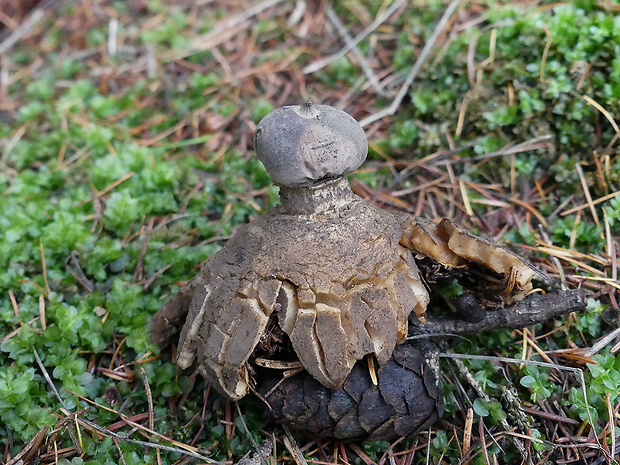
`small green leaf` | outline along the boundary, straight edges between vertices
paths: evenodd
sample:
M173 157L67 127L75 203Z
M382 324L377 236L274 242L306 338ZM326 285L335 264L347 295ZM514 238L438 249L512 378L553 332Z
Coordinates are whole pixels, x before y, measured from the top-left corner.
M489 411L486 407L487 402L479 398L478 398L474 400L473 408L476 413L477 414L482 417L486 417L489 415Z
M525 375L527 376L522 377L520 381L520 384L525 387L529 388L531 387L536 383L536 379L533 376L529 375Z

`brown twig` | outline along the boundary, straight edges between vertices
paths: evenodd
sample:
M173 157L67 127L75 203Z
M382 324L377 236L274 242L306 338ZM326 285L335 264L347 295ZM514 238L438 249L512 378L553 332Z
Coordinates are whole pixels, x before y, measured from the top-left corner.
M513 308L507 308L490 311L482 310L479 303L470 295L464 294L458 305L467 315L476 316L476 320L470 321L463 319L452 319L428 316L425 323L415 323L410 326L410 337L446 334L472 334L499 328L516 328L528 326L555 318L560 315L584 309L587 304L587 297L584 291L561 291L544 295L532 294Z

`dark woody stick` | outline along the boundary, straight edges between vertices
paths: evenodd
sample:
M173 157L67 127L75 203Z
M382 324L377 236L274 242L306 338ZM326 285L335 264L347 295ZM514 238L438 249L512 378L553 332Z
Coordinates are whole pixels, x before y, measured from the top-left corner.
M483 309L475 297L470 294L464 294L458 297L455 303L459 312L464 318L427 317L426 322L422 323L412 318L409 332L409 336L455 335L469 334L502 328L519 328L532 325L556 318L561 315L576 311L583 310L587 304L586 292L582 290L568 290L550 293L544 295L532 294L519 303L515 305L496 310Z

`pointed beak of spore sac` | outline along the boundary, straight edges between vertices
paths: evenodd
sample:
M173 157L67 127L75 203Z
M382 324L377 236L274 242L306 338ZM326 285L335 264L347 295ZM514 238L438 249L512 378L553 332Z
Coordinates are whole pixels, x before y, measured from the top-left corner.
M285 106L275 110L264 117L258 125L254 137L254 144L257 155L264 165L274 183L287 187L309 187L323 180L336 178L347 174L358 168L365 160L368 150L367 140L363 130L357 121L344 111L327 105L315 105L308 103L301 105Z

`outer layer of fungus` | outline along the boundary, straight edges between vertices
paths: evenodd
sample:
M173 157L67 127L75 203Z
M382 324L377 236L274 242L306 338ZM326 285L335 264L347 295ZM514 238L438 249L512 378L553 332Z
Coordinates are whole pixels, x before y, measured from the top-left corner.
M420 279L413 254L424 255L448 267L461 267L474 261L507 281L510 293L527 291L532 270L513 254L472 235L445 219L438 225L403 213L380 210L353 194L344 175L356 169L366 157L367 143L362 128L347 114L330 106L306 104L281 108L267 115L257 127L255 138L256 151L275 183L281 186L281 205L273 208L257 219L241 227L224 248L205 263L199 274L178 292L157 314L152 325L154 341L161 345L168 341L185 318L179 342L177 365L186 369L197 357L200 370L213 386L231 399L239 399L247 393L250 382L249 360L271 319L275 318L305 369L327 389L340 389L358 360L373 353L382 367L391 359L394 349L407 336L408 316L413 313L422 319L429 299L427 291Z

